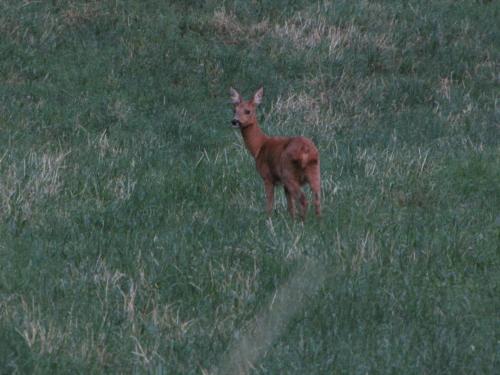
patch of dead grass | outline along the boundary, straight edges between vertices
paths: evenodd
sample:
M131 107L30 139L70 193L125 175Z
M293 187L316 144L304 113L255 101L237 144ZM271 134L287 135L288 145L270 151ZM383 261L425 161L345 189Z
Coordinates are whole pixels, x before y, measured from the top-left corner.
M288 96L284 97L279 96L273 104L271 111L279 115L284 115L287 117L291 115L303 114L305 121L311 122L317 119L320 111L319 100L305 92L303 91L296 93L290 93Z
M362 32L354 22L346 23L341 25L335 24L324 15L324 11L320 9L315 9L297 13L283 23L275 26L272 35L285 43L279 43L283 52L291 47L300 51L308 50L322 47L328 50L328 57L338 56L342 56L344 50L351 48L356 44L369 45L373 45L382 50L394 49L394 44L392 38L392 30L395 23L395 20L389 21L390 28L381 32ZM377 12L378 10L369 8L370 11Z
M273 128L281 129L279 131L287 134L291 132L290 127L298 124L302 127L319 127L325 124L331 116L330 105L326 94L321 94L311 93L303 91L291 92L286 95L277 97L266 117L265 122L273 122Z
M325 17L319 15L305 15L300 13L280 25L276 25L273 32L274 37L290 43L296 50L305 50L319 47L322 43L326 45L330 56L341 52L343 48L348 47L358 32L356 27L352 24L345 26L339 26L330 24ZM283 48L288 48L288 45L284 43Z
M38 202L47 198L57 195L62 189L61 171L64 167L64 161L69 152L61 152L56 154L46 153L39 153L32 151L23 160L18 163L12 163L5 168L5 172L0 177L0 218L5 218L15 212L23 219L28 219L32 214L34 208ZM3 159L2 163L8 162Z
M70 26L74 26L86 23L91 21L103 15L102 11L100 7L99 2L95 1L96 2L73 2L69 3L67 8L61 13L61 18L64 23Z
M247 24L238 19L234 12L228 11L224 8L215 10L212 18L209 23L214 32L227 44L239 44L242 40L246 40L259 37L259 36L263 35L270 30L270 25L268 20L266 19L260 22L252 24Z

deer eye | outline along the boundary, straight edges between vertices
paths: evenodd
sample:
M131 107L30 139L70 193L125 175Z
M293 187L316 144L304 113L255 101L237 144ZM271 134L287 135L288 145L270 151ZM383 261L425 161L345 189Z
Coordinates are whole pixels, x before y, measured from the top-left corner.
M246 109L248 110L246 110L243 112L247 115L250 114L250 110Z

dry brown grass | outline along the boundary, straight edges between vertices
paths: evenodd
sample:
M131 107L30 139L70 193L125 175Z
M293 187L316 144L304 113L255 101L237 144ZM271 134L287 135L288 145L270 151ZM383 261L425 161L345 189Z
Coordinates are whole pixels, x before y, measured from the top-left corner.
M61 18L64 23L71 26L74 26L86 23L104 15L102 11L100 3L97 0L92 2L70 2L65 10L61 14Z
M275 115L278 119L277 126L287 126L284 123L288 121L292 118L302 118L302 120L308 124L315 124L321 121L320 115L321 115L319 99L303 91L295 93L293 92L284 97L280 95L272 105L269 115Z
M335 96L342 98L347 92L350 96L348 100L355 99L357 104L361 102L363 93L368 89L361 82L359 86L361 93L344 86L342 81L334 88L328 87L321 77L304 80L304 87L302 90L292 91L276 98L269 111L266 115L266 120L271 122L273 128L281 129L278 132L290 132L290 127L296 126L300 129L310 128L323 129L326 127L333 131L340 126L340 118L342 114L336 106ZM351 105L350 100L347 104Z
M319 14L309 14L299 13L283 23L274 27L273 36L289 43L282 44L282 48L287 49L290 45L294 48L298 50L314 49L323 44L328 50L329 55L341 54L343 49L350 46L353 40L358 34L356 27L352 24L346 26L334 25L330 23L327 19Z
M64 161L69 152L60 152L55 154L49 153L40 153L32 151L19 163L13 163L5 167L5 171L0 177L0 218L4 218L14 213L20 215L21 219L27 219L31 216L34 209L38 202L58 194L61 190L63 186L61 178L61 172L64 167ZM0 166L8 162L5 156L0 162Z
M218 36L227 44L238 44L243 41L247 41L250 39L259 37L266 34L270 29L270 22L266 19L258 23L250 24L245 23L238 19L234 12L227 11L224 7L214 11L213 17L209 22L211 27Z
M337 57L342 56L345 49L352 48L355 44L368 45L374 45L381 50L394 49L394 44L392 37L395 20L388 20L389 27L382 32L362 32L354 22L339 24L335 24L324 16L325 11L317 7L313 7L305 11L297 13L284 22L280 24L275 25L271 35L285 42L280 44L282 50L285 51L291 47L300 51L315 49L321 47L327 50L329 57ZM381 13L381 8L378 6L367 4L367 11L377 14L380 17L386 17Z

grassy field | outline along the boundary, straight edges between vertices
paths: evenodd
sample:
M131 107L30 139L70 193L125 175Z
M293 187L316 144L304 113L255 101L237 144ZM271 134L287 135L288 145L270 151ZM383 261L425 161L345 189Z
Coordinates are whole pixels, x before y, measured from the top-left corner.
M303 1L299 0L169 1L3 1L0 9L0 374L237 374L493 374L500 369L500 29L500 5L494 1ZM271 135L304 135L315 140L321 154L324 217L318 222L310 211L306 223L290 221L282 191L277 192L276 212L267 219L263 185L237 131L230 129L229 86L233 86L249 98L262 83L266 90L260 114L262 128Z

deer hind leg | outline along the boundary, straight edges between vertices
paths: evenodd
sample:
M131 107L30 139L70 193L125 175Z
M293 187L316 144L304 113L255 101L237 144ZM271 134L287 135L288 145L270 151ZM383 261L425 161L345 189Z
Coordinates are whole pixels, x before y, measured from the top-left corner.
M299 202L301 206L301 217L304 222L306 218L306 216L308 204L305 193L299 188L298 197Z
M304 193L301 189L299 184L294 181L289 181L285 186L285 191L287 196L289 211L293 219L295 218L295 199L299 202L301 208L300 212L302 220L305 220L307 209L307 201L306 197Z
M320 172L319 163L315 163L317 164L310 165L306 171L307 178L309 182L311 189L313 193L313 203L315 207L315 212L318 217L322 216L321 215L321 185Z
M291 215L292 219L295 219L295 201L289 189L285 186L284 185L284 189L287 201L288 210L290 215Z

